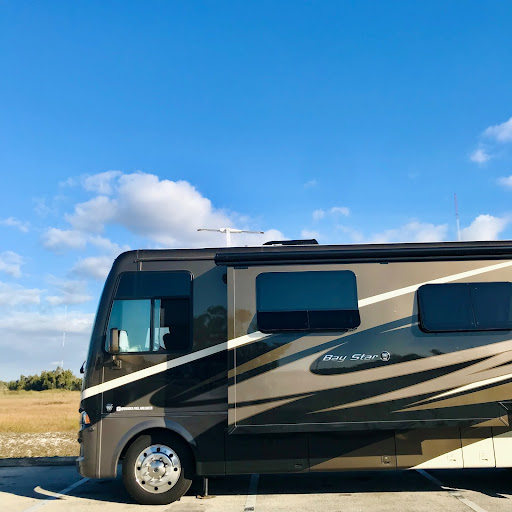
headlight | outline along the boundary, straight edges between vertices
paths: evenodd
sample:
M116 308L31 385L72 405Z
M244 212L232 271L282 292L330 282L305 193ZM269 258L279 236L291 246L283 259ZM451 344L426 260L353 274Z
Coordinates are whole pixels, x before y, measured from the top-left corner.
M82 411L80 421L81 425L90 425L90 419L88 415L85 411Z

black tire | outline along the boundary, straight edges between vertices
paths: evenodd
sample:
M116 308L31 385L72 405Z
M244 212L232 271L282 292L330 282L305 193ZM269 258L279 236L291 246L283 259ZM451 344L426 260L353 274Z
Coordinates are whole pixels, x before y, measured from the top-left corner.
M122 474L124 486L128 492L138 503L146 505L163 505L168 504L180 499L189 490L194 474L194 467L193 458L187 444L181 439L175 435L160 432L141 435L135 440L128 449L125 455L122 467ZM157 445L168 447L175 457L177 456L181 466L179 477L175 483L174 482L168 491L150 492L144 487L137 478L138 459L140 454L150 450ZM169 485L172 483L165 482Z

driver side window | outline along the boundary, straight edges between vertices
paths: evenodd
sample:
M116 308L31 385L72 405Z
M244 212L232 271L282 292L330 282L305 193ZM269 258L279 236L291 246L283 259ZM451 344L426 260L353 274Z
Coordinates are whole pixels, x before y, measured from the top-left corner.
M143 300L116 300L114 301L108 326L107 336L111 336L111 329L115 328L119 330L119 350L121 353L134 352L145 352L150 351L150 340L151 300L147 299Z
M168 298L166 299L126 299L114 301L108 325L106 347L108 351L109 339L112 334L112 329L117 329L119 333L119 353L146 352L182 352L190 349L191 339L190 308L190 298Z

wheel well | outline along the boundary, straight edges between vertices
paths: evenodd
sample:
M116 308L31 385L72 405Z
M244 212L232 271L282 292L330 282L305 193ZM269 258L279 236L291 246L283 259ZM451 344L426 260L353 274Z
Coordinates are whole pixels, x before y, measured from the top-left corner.
M124 446L119 457L119 461L123 460L126 452L135 440L142 435L160 433L165 435L172 439L173 438L181 440L187 447L191 456L195 467L196 459L195 454L193 449L189 442L181 435L171 430L164 428L151 428L139 432L132 437Z

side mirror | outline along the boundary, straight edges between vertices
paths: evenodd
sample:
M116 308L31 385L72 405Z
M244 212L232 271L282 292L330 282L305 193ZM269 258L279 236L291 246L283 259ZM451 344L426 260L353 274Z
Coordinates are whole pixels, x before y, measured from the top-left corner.
M111 327L107 344L107 351L111 354L117 354L123 352L123 353L128 351L129 344L128 341L128 335L126 330L121 330L117 328L112 328Z
M107 349L109 353L114 354L116 354L120 352L119 345L119 335L120 331L116 328L112 328L110 331L110 335L109 337Z

